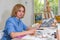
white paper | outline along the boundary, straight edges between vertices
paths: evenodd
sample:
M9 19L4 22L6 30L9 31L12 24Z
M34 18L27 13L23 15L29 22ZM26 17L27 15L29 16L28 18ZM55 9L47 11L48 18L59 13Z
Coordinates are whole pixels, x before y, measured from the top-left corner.
M36 40L41 40L43 39L33 36L27 35L25 36L21 39L25 39Z

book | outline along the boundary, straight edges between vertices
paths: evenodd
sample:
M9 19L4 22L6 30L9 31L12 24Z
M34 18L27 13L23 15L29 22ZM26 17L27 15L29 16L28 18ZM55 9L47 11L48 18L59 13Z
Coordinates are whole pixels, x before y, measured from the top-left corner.
M41 27L51 27L52 25L53 22L54 24L54 18L50 18L48 19L44 19L41 25Z

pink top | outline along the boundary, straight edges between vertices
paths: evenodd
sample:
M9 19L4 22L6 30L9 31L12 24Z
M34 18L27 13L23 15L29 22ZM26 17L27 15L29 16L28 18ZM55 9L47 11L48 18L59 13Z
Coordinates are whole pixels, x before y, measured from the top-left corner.
M21 38L25 36L26 35L21 35L23 36L18 36L15 38Z

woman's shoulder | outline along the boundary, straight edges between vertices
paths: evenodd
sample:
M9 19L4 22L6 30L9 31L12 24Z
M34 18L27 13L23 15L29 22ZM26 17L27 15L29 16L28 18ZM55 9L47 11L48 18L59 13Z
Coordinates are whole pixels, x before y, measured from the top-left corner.
M10 17L6 20L9 21L14 21L15 17Z

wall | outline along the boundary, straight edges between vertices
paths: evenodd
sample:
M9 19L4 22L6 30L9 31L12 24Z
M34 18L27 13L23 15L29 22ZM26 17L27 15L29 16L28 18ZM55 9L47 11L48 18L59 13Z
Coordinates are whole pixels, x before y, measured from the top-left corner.
M24 23L28 26L32 25L33 22L32 21L33 16L32 18L33 12L32 7L32 3L31 2L33 1L29 0L30 1L26 0L0 0L0 29L2 29L5 25L6 19L10 16L12 9L13 6L18 3L24 4L26 7L26 14L24 18L22 19ZM29 2L24 2L27 1Z
M10 15L12 8L15 4L20 3L20 0L0 0L0 28L1 30L4 26L6 20Z

